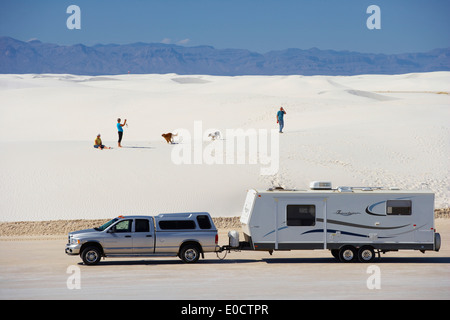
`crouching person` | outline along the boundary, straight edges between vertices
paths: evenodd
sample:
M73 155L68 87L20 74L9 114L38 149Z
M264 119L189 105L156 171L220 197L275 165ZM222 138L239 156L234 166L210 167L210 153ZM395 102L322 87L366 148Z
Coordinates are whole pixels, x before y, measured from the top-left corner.
M111 149L110 147L106 147L106 146L102 144L101 136L102 135L98 134L96 139L95 140L94 144L94 148L101 149L99 150L107 149Z

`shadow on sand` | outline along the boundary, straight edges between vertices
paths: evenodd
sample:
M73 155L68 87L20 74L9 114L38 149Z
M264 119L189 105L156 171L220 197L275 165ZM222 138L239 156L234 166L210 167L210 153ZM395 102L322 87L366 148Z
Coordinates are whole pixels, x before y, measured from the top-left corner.
M376 264L382 263L399 263L406 264L404 263L425 264L450 264L450 257L382 257L374 259L371 263ZM265 258L261 260L269 264L290 264L294 263L303 264L309 264L332 263L341 263L332 257L328 258L321 257L319 258Z
M145 260L125 260L127 258L123 258L124 260L119 260L114 258L114 260L102 260L95 266L112 266L151 265L188 265L181 260L177 258L169 259L165 260L161 259L154 259L150 258ZM222 260L215 258L208 259L201 259L194 265L222 264L239 264L260 262L262 261L258 259L238 259L236 260L232 259L226 260L227 259ZM84 265L83 262L79 262L78 265Z
M122 146L122 148L140 149L155 149L154 147L146 146Z
M319 257L317 258L274 258L252 259L225 259L221 260L217 258L212 258L200 259L196 264L204 265L225 264L241 264L263 262L269 264L319 264L342 263L331 257ZM371 264L384 264L391 263L404 264L408 263L421 264L450 264L450 257L383 257L380 259L375 259ZM102 260L97 266L101 266L152 265L185 265L184 262L177 258L159 259L131 260L125 260L127 258L123 258L124 260ZM81 261L78 265L84 265Z

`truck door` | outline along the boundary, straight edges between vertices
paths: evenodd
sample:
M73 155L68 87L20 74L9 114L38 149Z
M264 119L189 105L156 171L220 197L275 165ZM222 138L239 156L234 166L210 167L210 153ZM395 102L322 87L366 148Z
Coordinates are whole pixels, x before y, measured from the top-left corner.
M323 248L324 244L324 214L325 202L320 199L295 199L291 200L285 199L279 199L277 206L277 225L276 242L278 245L278 249L316 249Z
M106 254L131 254L133 249L132 246L132 225L133 219L127 219L125 220L121 220L114 225L108 230L104 239L103 244L104 250Z
M154 254L154 233L153 222L148 219L142 218L144 219L135 219L135 229L133 235L133 254Z

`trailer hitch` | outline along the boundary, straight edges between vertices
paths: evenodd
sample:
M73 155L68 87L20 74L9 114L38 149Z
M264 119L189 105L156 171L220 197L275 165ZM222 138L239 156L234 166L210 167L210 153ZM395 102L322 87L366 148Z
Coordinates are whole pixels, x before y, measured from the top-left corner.
M225 259L225 258L229 252L230 253L232 250L236 252L239 252L243 250L253 250L249 242L241 241L238 246L224 245L218 248L215 252L216 252L216 256L221 260ZM225 252L225 255L221 258L219 257L219 253Z

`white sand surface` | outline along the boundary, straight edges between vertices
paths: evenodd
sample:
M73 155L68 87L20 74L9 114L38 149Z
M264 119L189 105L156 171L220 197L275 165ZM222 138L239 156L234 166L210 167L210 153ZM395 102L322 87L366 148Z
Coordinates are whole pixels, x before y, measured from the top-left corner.
M450 207L449 163L450 153L450 72L430 73L398 75L370 75L346 77L312 76L250 76L234 77L162 75L81 76L67 75L0 75L0 221L22 221L72 219L102 219L124 214L153 214L178 211L209 211L214 217L239 216L247 188L265 188L278 184L291 188L306 188L311 180L332 180L333 185L368 186L393 186L409 189L428 188L436 193L436 208ZM185 136L176 137L178 144L168 145L160 134L184 129L194 134L194 121L201 121L203 137L213 129L221 131L223 144L227 142L226 129L276 129L275 114L281 105L286 109L284 134L279 134L279 171L273 175L261 175L262 163L228 164L174 164L172 151L189 143ZM117 149L117 117L128 120L129 126L124 128L123 148ZM92 147L97 133L101 133L104 144L116 148L100 151ZM200 143L203 150L214 143L207 140Z

